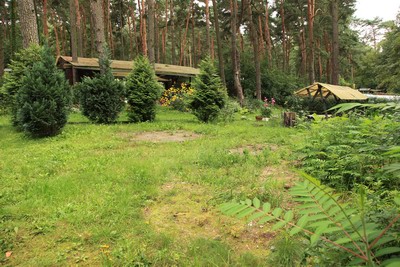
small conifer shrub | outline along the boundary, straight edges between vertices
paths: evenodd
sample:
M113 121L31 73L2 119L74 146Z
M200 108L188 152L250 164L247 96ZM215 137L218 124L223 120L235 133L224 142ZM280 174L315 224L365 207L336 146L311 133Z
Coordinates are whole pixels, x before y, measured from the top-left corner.
M200 74L195 78L193 86L195 88L195 92L192 97L192 100L190 104L190 107L195 116L202 122L209 122L215 120L218 116L220 110L224 107L227 100L227 95L226 90L223 85L215 67L212 60L208 56L200 64Z
M156 114L156 102L161 97L163 86L158 82L154 71L147 58L140 56L134 62L133 69L127 79L126 84L126 95L129 106L128 109L128 118L133 122L154 121Z
M91 121L95 123L106 123L104 124L114 123L117 119L124 106L124 85L118 80L114 79L111 70L111 62L109 59L109 51L105 48L104 56L99 58L99 63L101 72L93 78L86 77L77 87L79 98L80 107L83 114Z
M23 79L26 75L27 71L31 69L35 63L41 60L42 52L43 48L38 45L32 45L16 53L9 67L13 71L5 73L4 78L4 82L1 88L1 93L5 101L3 103L9 106L11 113L11 120L13 125L18 129L22 130L17 119L17 115L18 107L16 101L16 95L19 90L22 86Z
M26 71L25 75L21 81L21 85L16 94L16 119L19 127L28 134L35 137L40 137L53 136L58 134L66 124L71 94L70 88L66 80L64 75L55 65L54 59L49 48L45 47L41 53L41 60L33 64L32 68Z

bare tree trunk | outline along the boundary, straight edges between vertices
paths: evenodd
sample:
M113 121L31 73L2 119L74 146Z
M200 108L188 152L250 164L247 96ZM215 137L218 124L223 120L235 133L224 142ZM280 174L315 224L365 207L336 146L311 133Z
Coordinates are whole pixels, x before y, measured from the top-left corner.
M217 0L212 0L213 5L214 17L214 23L216 36L217 44L218 57L219 71L220 77L224 85L225 87L226 85L226 80L224 70L224 60L223 55L221 38L219 26L218 11L218 7L216 1Z
M340 71L339 66L339 40L338 25L339 15L338 0L333 0L331 1L332 15L332 84L338 85L339 83L339 75Z
M204 0L205 4L206 23L206 48L208 51L211 57L211 51L210 32L209 26L210 22L209 7L209 0Z
M299 35L300 43L301 59L300 74L303 78L306 74L307 64L307 58L306 43L305 30L301 30L300 34Z
M246 0L246 6L248 14L249 22L250 33L253 49L253 53L255 68L256 74L255 72L256 84L256 96L258 100L261 100L261 76L260 57L260 53L258 43L258 38L255 26L253 20L253 14L250 0Z
M314 26L315 6L315 0L308 0L307 10L308 26L309 39L309 43L308 70L309 82L311 84L315 82L315 70L314 68L315 64L314 37Z
M77 20L75 4L75 0L69 0L70 21L70 46L72 58L72 62L78 62L78 55L77 36Z
M190 15L191 12L188 12L187 15L186 21L186 25L184 35L182 39L180 54L180 58L179 63L181 65L183 64L183 60L186 44L186 40L188 28L189 23ZM192 10L193 2L193 0L190 1L189 11Z
M264 40L262 26L262 20L261 16L258 16L258 28L259 36L258 40L259 44L257 45L259 45L259 49L262 56L263 58L265 54Z
M128 25L129 39L129 59L131 60L133 57L133 38L132 33L133 35L132 30L132 21L131 16L127 16Z
M23 47L26 48L31 44L39 44L38 30L36 17L34 4L33 0L18 0L17 3L18 10L21 28L21 31L23 39Z
M46 39L47 41L48 39L48 26L47 22L48 18L47 13L47 0L43 0L43 21L42 19L43 23L43 33Z
M84 6L80 6L80 12L82 19L81 29L81 33L82 47L81 56L86 57L87 53L87 32L86 27L87 23L86 16L86 12Z
M102 1L100 0L91 0L90 5L93 18L93 23L94 31L96 39L96 51L98 55L99 56L103 55L104 51L104 46L106 43L105 39L104 24L104 14L102 6Z
M159 12L157 12L158 10L158 4L156 4L155 7L155 42L154 46L155 52L155 60L158 64L160 61L160 38L159 23Z
M170 14L171 24L171 60L172 64L176 64L176 58L175 41L175 31L174 18L173 13L174 15L174 0L171 0Z
M319 77L318 78L320 82L322 79L323 71L321 55L321 43L319 38L316 43L316 44L318 51L318 75Z
M243 106L244 98L243 91L240 79L241 79L240 68L240 64L239 53L237 49L236 37L237 33L237 0L230 0L231 12L231 38L232 60L233 69L234 81L234 86L240 105Z
M15 9L16 4L16 0L11 0L10 6L11 12L10 16L11 24L11 56L13 59L16 49L16 13Z
M132 0L132 4L129 8L130 10L132 25L133 29L133 38L135 42L135 51L137 55L139 52L139 43L137 35L136 26L136 19L134 5L133 1Z
M282 33L282 47L283 63L282 67L283 71L286 71L287 69L287 60L286 56L287 52L287 46L286 33L284 8L284 0L280 0L280 12L282 27L281 31Z
M265 37L267 50L268 58L268 64L271 68L272 64L272 48L270 32L269 23L269 13L268 0L266 0L265 13L265 28L264 26L265 32Z
M328 55L326 62L326 82L328 83L332 83L331 78L332 71L331 56L332 49L331 44L329 41L330 38L329 37L327 32L325 30L324 34L325 50Z
M151 64L155 63L155 58L154 39L155 35L154 30L154 0L147 0L148 6L148 10L147 14L149 15L147 16L148 22L148 57Z
M195 24L194 13L195 11L193 7L192 10L191 22L192 34L192 49L191 49L193 57L193 66L196 67L197 65L197 53L196 47Z
M141 1L141 4L139 0L138 1L139 5L140 17L140 21L141 37L142 49L142 53L144 56L148 56L147 37L147 30L146 21L144 18L145 9L144 0Z
M83 55L83 47L82 30L80 9L79 4L79 0L74 0L75 13L76 23L76 29L77 47L77 55L80 57L84 56Z
M5 22L3 18L1 25L0 23L0 79L4 74L4 66L5 68L4 61L4 42L5 38L4 29ZM2 5L0 8L1 9L6 8Z

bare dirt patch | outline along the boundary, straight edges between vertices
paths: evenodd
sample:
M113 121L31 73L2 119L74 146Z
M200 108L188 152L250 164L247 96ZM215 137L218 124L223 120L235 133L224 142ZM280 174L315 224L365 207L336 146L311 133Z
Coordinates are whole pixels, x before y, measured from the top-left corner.
M153 132L131 133L120 133L119 136L125 138L130 140L128 141L144 141L156 143L165 142L182 142L196 139L202 136L200 135L192 132L186 131L173 131L169 132L165 131L157 131Z
M293 186L295 182L299 180L299 179L298 175L291 170L287 163L283 163L283 164L276 166L268 166L264 168L261 174L260 178L261 182L266 182L271 180L275 180L276 181L281 182L284 184L285 188L289 188Z
M209 204L211 196L208 188L202 186L185 183L168 183L163 185L160 200L155 204L145 208L144 212L146 221L158 232L169 234L177 238L181 244L188 244L197 238L206 238L223 241L230 245L233 249L239 253L250 252L255 255L262 256L266 256L269 251L269 242L276 235L269 230L267 226L261 226L250 224L246 225L245 221L225 216L218 212L216 208Z
M276 145L257 144L255 145L246 145L235 148L229 150L229 153L234 154L241 154L248 153L251 155L257 155L261 154L264 149L268 149L271 151L276 151L279 147Z

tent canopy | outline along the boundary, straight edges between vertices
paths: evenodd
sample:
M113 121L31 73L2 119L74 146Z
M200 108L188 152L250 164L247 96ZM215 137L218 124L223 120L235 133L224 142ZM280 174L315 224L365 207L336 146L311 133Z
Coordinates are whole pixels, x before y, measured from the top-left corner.
M332 95L336 100L344 100L363 101L368 99L368 97L356 90L346 86L341 86L322 83L316 82L316 83L301 89L295 92L295 95L302 96L306 96L314 98L314 99L319 97L325 99Z

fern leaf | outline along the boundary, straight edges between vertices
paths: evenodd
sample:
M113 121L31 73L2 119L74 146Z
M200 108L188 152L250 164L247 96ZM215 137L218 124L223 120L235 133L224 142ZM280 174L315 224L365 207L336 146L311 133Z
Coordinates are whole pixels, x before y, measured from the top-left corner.
M310 239L310 241L311 245L315 245L320 237L320 236L321 235L316 233L312 235Z
M269 203L264 203L263 206L263 211L265 212L269 212L271 208L271 204Z
M303 216L299 219L297 223L297 227L292 228L292 230L288 233L292 236L296 234L302 230L307 223L308 221L308 217L309 216L305 215Z
M258 224L261 225L265 223L275 219L274 217L267 215L265 217L258 221Z
M248 208L244 210L239 213L238 213L236 217L240 219L241 218L243 218L255 212L256 210L252 207L246 207Z
M396 240L396 238L389 236L385 236L381 238L374 244L373 248L376 247L378 247L389 242Z
M245 202L247 206L251 206L252 205L252 201L250 199L246 199Z
M365 260L360 258L357 258L349 262L349 266L358 266L363 263L365 262Z
M393 258L386 260L381 263L381 266L390 267L398 267L400 264L400 258Z
M247 206L244 206L240 204L237 204L236 206L232 208L225 212L223 212L227 215L231 216L236 214L248 208Z
M272 228L273 231L274 229L274 231L279 229L285 226L287 223L286 221L279 221L279 222L275 224Z
M400 252L400 247L387 247L379 250L375 253L375 257L380 257L380 256L392 254Z
M254 221L260 218L266 214L262 212L257 212L253 214L253 215L248 218L248 222Z
M276 217L277 218L282 214L283 210L281 208L277 208L273 210L272 215Z
M317 214L309 216L308 220L309 222L313 221L317 221L322 219L326 219L328 217L324 214Z
M220 208L221 212L225 213L227 211L232 208L237 206L238 203L233 202L233 203L231 202L229 203L225 203L221 205L220 204Z
M253 201L253 206L257 209L259 209L261 204L259 199L258 198L254 198Z
M291 210L287 212L284 216L285 223L286 222L290 222L293 218L294 217L293 210L292 212Z

